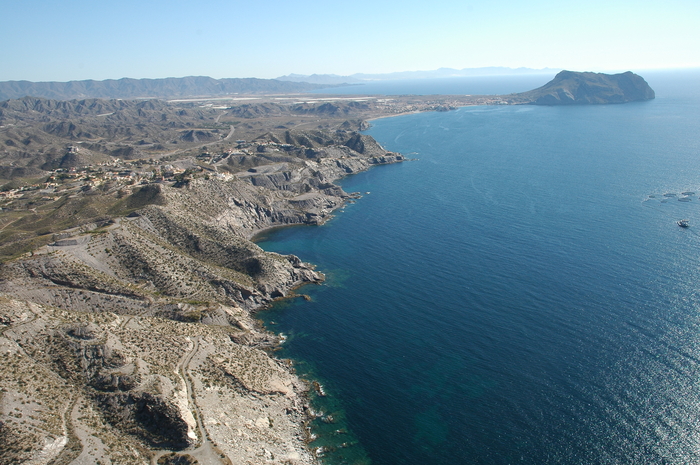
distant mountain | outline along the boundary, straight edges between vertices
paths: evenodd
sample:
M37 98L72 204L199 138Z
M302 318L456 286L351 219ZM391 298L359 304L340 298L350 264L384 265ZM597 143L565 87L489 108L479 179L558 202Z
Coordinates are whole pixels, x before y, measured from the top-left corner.
M610 75L601 73L585 72L561 71L553 80L541 87L524 93L514 94L514 100L518 103L527 103L539 105L603 104L608 103L622 103L654 99L656 94L642 77L629 71L624 73Z
M552 74L557 70L549 68L540 69L522 68L494 67L483 67L481 68L466 68L462 69L444 68L428 71L410 71L381 74L353 74L352 77L362 80L387 80L410 79L439 78L454 77L487 76L520 75L527 74Z
M93 98L119 98L123 99L144 98L175 98L205 96L209 97L236 94L259 94L303 92L327 87L327 85L298 82L289 82L267 79L245 78L215 79L208 77L185 77L183 78L146 79L124 79L98 81L92 80L61 82L46 82L12 81L0 82L0 100L16 99L28 96L62 100Z
M442 68L436 70L424 71L410 71L376 74L357 73L349 76L341 76L333 74L318 74L308 75L292 74L276 78L277 80L299 82L304 82L321 84L336 85L346 83L350 84L361 83L366 81L387 80L416 79L421 79L455 77L520 75L529 74L553 74L557 70L550 68L537 69L525 68L491 67L484 67L482 68L466 68L462 69Z
M276 78L277 81L300 82L327 85L351 84L363 82L361 80L351 76L341 76L333 74L314 74L310 75L292 74L287 75Z

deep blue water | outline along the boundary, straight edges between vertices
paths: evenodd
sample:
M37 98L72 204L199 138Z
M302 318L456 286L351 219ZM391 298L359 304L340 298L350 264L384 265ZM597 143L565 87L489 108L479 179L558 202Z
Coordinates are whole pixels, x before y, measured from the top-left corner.
M313 445L337 448L326 454L327 463L419 464L675 464L700 463L700 131L700 71L644 75L658 94L654 101L621 105L569 107L466 107L449 113L426 113L376 120L369 133L388 149L401 152L417 160L376 168L343 180L345 191L369 192L324 226L281 229L259 243L266 249L295 254L314 264L329 277L324 285L303 288L313 301L291 300L264 314L270 328L290 336L281 355L297 359L300 373L320 380L329 396L317 399L317 408L333 415L334 423L317 422L318 439ZM676 220L689 218L691 228L678 228Z

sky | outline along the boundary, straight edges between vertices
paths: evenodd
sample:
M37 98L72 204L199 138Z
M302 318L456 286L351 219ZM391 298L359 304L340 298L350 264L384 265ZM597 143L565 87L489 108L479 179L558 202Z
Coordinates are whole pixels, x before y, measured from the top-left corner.
M580 71L616 71L700 67L700 0L574 0L494 0L474 2L467 0L418 1L374 0L337 1L333 0L214 0L210 1L154 0L21 0L0 0L0 80L59 81L92 79L153 78L196 76L273 78L288 74L350 74L496 66L565 69Z

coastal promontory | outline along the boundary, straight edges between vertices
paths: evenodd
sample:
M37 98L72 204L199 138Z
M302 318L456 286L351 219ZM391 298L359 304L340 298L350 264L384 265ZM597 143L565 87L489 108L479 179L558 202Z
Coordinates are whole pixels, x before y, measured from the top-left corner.
M512 103L543 105L566 105L623 103L655 99L655 92L642 77L629 71L618 74L610 74L587 72L577 72L564 70L558 73L550 82L539 88L529 91L513 95Z

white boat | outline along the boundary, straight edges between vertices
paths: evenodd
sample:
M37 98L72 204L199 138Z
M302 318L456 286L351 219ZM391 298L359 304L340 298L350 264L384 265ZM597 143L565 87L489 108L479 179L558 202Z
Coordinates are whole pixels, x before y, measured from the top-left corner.
M688 228L689 226L689 220L685 219L683 219L678 221L677 222L678 226L682 227L683 228Z

